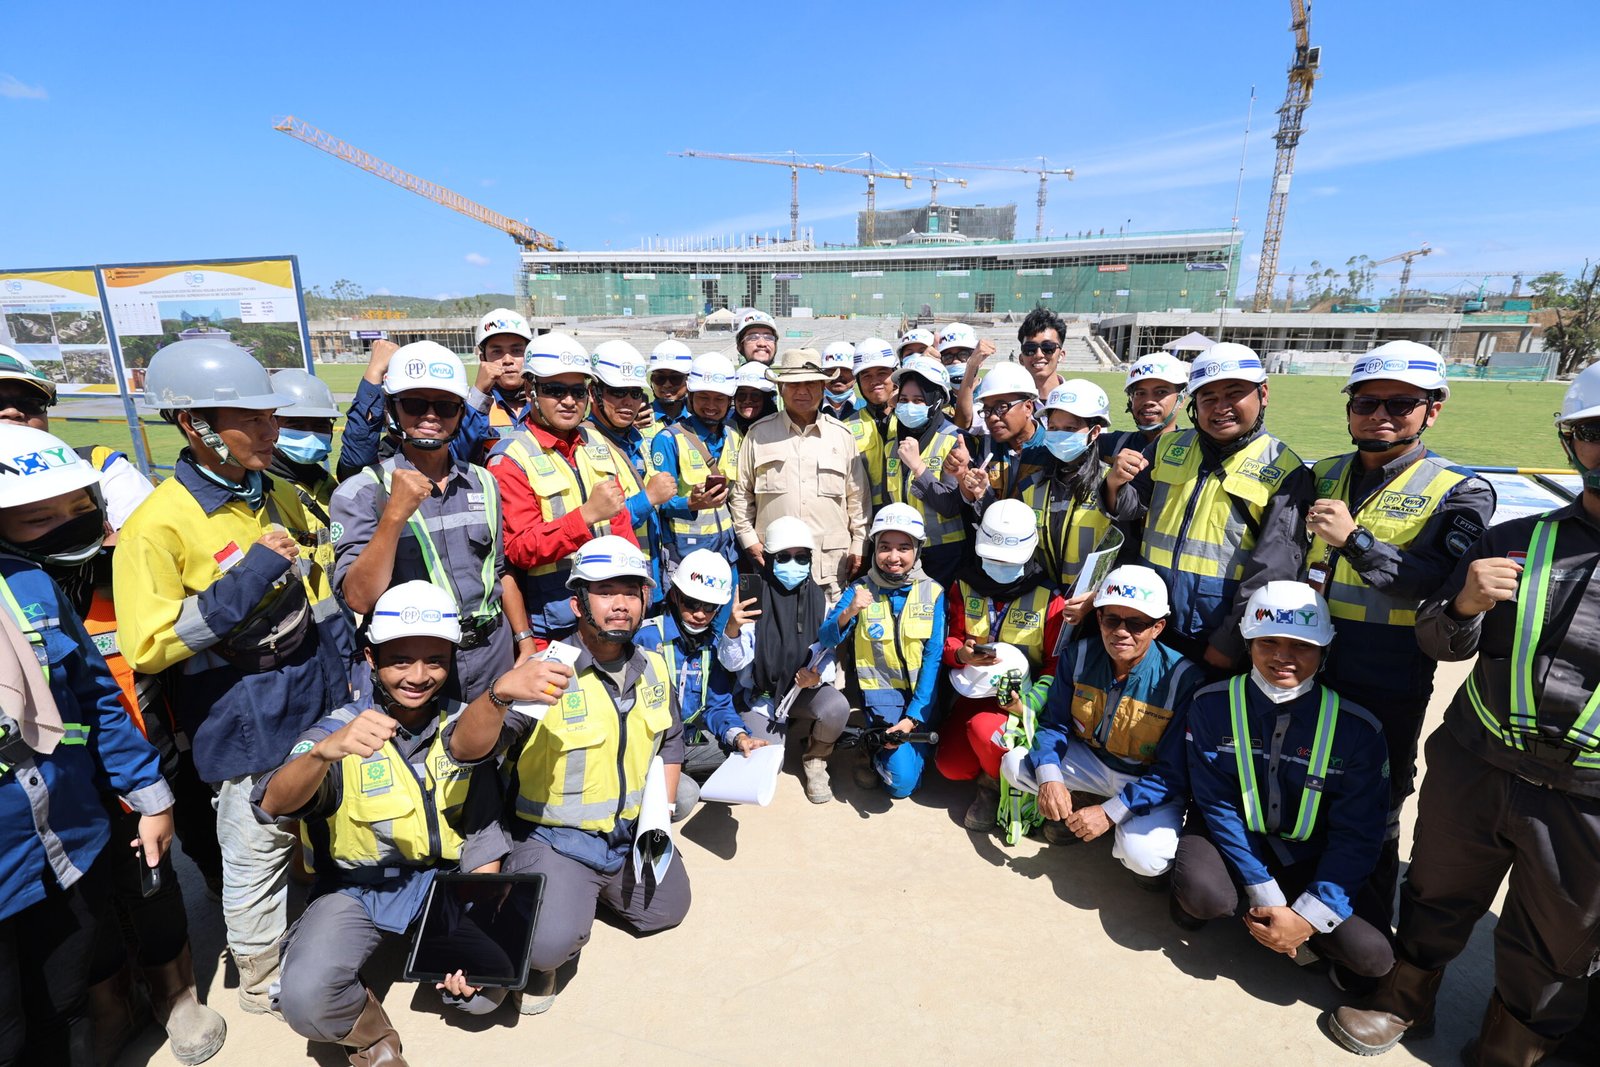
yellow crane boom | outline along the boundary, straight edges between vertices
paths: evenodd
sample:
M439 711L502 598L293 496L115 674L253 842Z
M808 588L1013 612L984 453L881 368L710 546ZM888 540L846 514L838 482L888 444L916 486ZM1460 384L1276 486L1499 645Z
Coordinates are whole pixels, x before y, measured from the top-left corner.
M409 173L319 129L289 114L273 122L273 128L401 187L508 234L524 249L559 250L562 246L556 239L526 224L494 211L447 188Z
M1288 85L1284 102L1279 110L1279 124L1275 139L1277 149L1274 174L1263 232L1263 246L1253 307L1257 311L1270 310L1295 155L1303 129L1303 116L1311 101L1313 84L1319 73L1320 49L1309 43L1309 8L1305 0L1291 0L1291 28L1295 35L1296 46L1295 57L1288 71Z
M1011 166L1007 165L966 163L919 163L919 165L949 168L1016 172L1035 174L1039 175L1039 190L1037 196L1036 239L1044 236L1044 222L1049 176L1064 176L1070 181L1075 179L1075 170L1071 168L1048 168L1046 157L1039 156L1039 167Z

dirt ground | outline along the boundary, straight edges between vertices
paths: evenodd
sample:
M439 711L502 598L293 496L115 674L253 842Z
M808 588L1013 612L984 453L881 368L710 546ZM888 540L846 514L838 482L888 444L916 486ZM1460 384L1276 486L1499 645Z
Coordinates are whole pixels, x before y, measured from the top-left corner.
M681 928L640 940L601 922L584 953L560 973L560 994L548 1014L522 1019L509 1002L491 1016L475 1019L444 1011L432 990L400 981L404 947L389 944L366 969L416 1065L479 1063L820 1064L1037 1063L1353 1065L1358 1062L1321 1032L1319 1018L1341 1000L1320 966L1303 968L1256 945L1238 922L1219 921L1192 935L1170 923L1165 896L1140 890L1110 855L1110 834L1091 844L1052 847L1028 839L1013 848L959 826L972 787L933 777L907 802L859 792L849 780L857 755L842 751L833 761L837 803L817 808L806 802L790 766L769 809L706 804L677 832L678 844L693 883L694 905ZM270 1017L244 1015L237 1005L235 974L223 964L221 913L204 898L193 868L182 859L202 995L228 1019L228 1042L212 1064L345 1063L337 1046L310 1044ZM1491 916L1444 980L1435 1037L1396 1048L1383 1063L1453 1064L1476 1029L1492 985ZM154 1027L118 1061L124 1065L173 1063ZM1428 732L1464 673L1459 665L1442 667Z

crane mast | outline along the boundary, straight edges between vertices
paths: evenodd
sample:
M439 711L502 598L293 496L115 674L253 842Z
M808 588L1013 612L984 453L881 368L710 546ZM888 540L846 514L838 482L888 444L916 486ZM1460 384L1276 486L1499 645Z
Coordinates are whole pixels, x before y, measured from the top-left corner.
M1274 172L1264 230L1260 267L1253 308L1258 311L1270 310L1296 149L1303 131L1303 117L1311 101L1313 87L1320 64L1320 49L1309 44L1309 8L1305 0L1291 0L1292 29L1296 39L1295 58L1288 72L1288 85L1284 102L1279 111L1280 122L1275 136L1276 154Z
M1048 168L1046 157L1040 155L1038 167L1011 166L992 164L962 163L919 163L918 165L959 169L1002 171L1037 174L1039 178L1039 188L1036 200L1037 211L1036 220L1036 238L1042 238L1044 234L1044 222L1048 191L1048 180L1051 175L1064 176L1070 181L1075 178L1075 171L1071 168Z

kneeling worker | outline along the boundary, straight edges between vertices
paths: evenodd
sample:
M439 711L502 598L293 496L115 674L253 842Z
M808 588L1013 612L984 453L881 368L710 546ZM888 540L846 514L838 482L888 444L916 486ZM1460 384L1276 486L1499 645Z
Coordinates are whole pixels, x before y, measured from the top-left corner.
M592 539L576 552L568 581L581 651L575 663L576 676L553 712L537 718L521 713L506 717L510 702L491 693L492 702L471 705L447 730L450 755L461 763L478 763L503 752L514 808L507 816L512 842L505 873L545 873L546 889L531 951L531 974L520 1005L523 1015L547 1011L555 996L555 969L576 956L588 940L600 901L637 933L651 933L680 924L690 907L690 885L680 857L675 856L659 880L636 881L630 857L652 758L662 758L666 797L675 797L684 753L683 729L665 658L635 644L651 586L649 561L625 538L609 535Z
M365 656L373 674L373 708L347 703L311 727L293 747L285 764L258 780L252 799L258 821L300 820L308 867L317 874L311 903L285 939L277 1006L293 1030L308 1039L346 1045L352 1065L402 1065L400 1041L376 996L362 983L360 971L386 934L404 935L418 921L433 873L458 866L473 870L502 857L504 838L491 815L484 837L468 837L468 794L475 772L488 777L477 796L500 797L492 767L477 769L456 764L445 751L442 728L463 706L442 696L462 632L456 603L449 592L419 579L398 585L378 598L365 634ZM497 698L554 703L549 686L564 684L567 672L562 665L531 660L496 679L475 704L489 705ZM479 1013L499 1002L493 997L463 1000L463 1009ZM451 994L470 998L474 992L456 977L443 985Z

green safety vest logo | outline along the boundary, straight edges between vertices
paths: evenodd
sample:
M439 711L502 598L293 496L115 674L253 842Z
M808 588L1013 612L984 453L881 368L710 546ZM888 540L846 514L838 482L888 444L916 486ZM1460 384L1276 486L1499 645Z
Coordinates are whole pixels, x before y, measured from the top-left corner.
M330 538L332 542L337 543L342 537L344 530L342 523L335 521L330 525L329 530Z
M1337 479L1323 479L1318 482L1318 495L1324 497L1328 497L1332 495L1337 486Z
M1171 462L1178 463L1182 462L1188 450L1188 446L1180 446L1168 447L1166 454L1166 459Z
M562 713L565 720L570 722L579 721L585 718L587 714L586 699L585 695L581 693L572 693L564 696L562 702Z
M1429 505L1429 497L1419 494L1407 494L1395 491L1384 491L1373 505L1376 509L1398 515L1414 515L1422 513Z
M362 793L370 793L386 790L393 785L392 769L386 756L362 764L360 780Z

